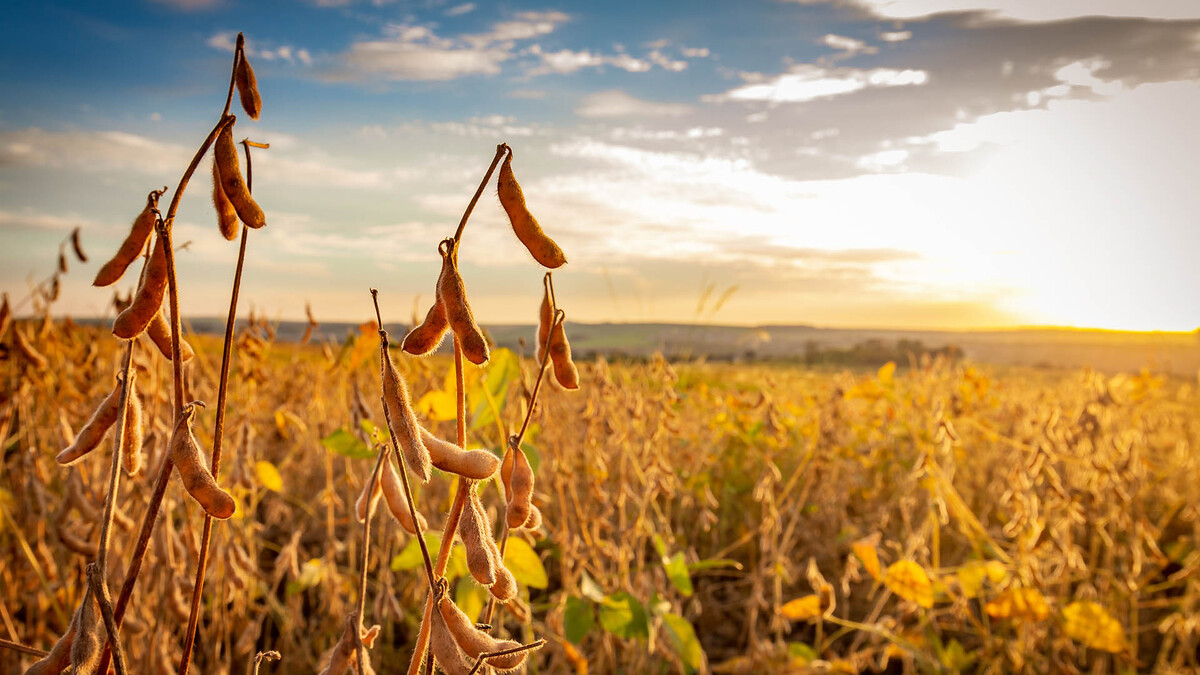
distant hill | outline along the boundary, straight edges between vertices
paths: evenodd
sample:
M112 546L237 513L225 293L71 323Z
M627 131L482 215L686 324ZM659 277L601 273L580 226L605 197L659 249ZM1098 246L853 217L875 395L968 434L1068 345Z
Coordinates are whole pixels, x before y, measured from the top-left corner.
M655 323L608 323L590 324L569 322L568 332L574 352L583 359L593 356L643 358L657 351L671 358L706 358L716 360L783 360L845 366L861 359L864 366L872 359L905 361L908 351L957 349L966 359L993 364L1057 367L1092 367L1106 372L1133 371L1143 368L1194 378L1200 368L1200 335L1193 333L1138 333L1046 328L954 332L876 329L834 329L792 325L769 325L756 327ZM529 344L536 330L533 325L492 325L484 327L498 345L519 350L522 337ZM357 331L357 324L327 323L319 326L312 339L342 341L350 331ZM190 329L200 333L221 334L225 319L197 318L189 320ZM297 342L304 333L305 323L284 321L277 326L278 339ZM387 326L394 336L403 335L408 325Z

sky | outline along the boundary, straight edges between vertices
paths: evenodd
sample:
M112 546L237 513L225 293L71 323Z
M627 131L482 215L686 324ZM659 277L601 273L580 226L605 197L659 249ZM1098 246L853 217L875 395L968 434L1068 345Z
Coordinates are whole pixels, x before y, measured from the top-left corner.
M254 155L254 192L269 225L250 234L241 302L273 318L302 319L307 301L320 321L361 321L373 316L368 288L380 288L385 315L406 319L429 304L440 265L437 241L451 234L500 142L508 142L531 211L570 260L555 275L558 300L573 321L650 321L953 329L1056 325L1135 330L1192 330L1200 325L1200 31L1200 3L1193 0L813 0L542 2L148 0L128 3L56 2L14 4L0 25L0 287L17 303L52 272L62 240L78 225L90 260L65 274L56 311L83 318L105 315L112 292L89 286L97 267L115 251L150 189L175 185L223 107L236 33L244 32L264 103L259 122L240 114L233 134L272 145ZM464 236L459 261L476 317L483 323L535 323L543 273L512 234L491 184L485 191ZM217 233L206 159L182 201L175 225L182 306L190 316L224 316L238 250Z

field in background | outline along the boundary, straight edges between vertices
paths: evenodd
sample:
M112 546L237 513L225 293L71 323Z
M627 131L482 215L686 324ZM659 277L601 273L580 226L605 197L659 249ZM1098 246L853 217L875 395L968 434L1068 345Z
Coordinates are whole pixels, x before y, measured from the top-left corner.
M1188 377L988 366L931 357L863 372L814 371L797 364L674 363L652 356L639 363L581 362L581 392L547 391L528 439L538 479L535 501L546 515L542 533L511 545L509 562L526 596L498 618L510 635L548 637L531 672L735 672L937 670L1127 671L1196 666L1200 593L1200 496L1195 489L1200 413L1194 367ZM277 342L261 325L238 336L228 423L228 454L220 479L239 500L239 512L217 532L195 665L203 673L245 673L256 650L279 649L285 661L264 672L312 672L322 652L333 646L355 597L360 532L351 508L373 464L354 399L359 390L368 422L380 423L376 337L341 333L330 349ZM68 469L53 460L112 385L119 358L107 329L24 323L52 365L39 371L13 352L0 364L1 509L0 631L13 640L48 649L79 601L86 543L94 541L109 448ZM177 483L171 485L125 630L135 672L174 672L195 563L198 512ZM406 665L425 589L415 542L383 517L369 576L367 617L384 628L371 658L387 673ZM498 349L487 369L469 369L470 441L495 450L519 419L535 365ZM144 472L123 482L117 504L132 521L139 520L168 432L170 378L166 362L141 346L134 355L151 425ZM449 388L446 359L397 356L423 418L445 437L453 426L440 402ZM188 398L214 402L219 340L192 336L200 356L189 369ZM640 356L698 339L688 327L645 328L622 348ZM449 480L435 480L417 497L435 532L449 504ZM120 527L114 535L110 584L120 585L132 531ZM456 601L477 610L482 590L452 563ZM605 326L571 326L578 354L603 337ZM0 649L0 672L18 672L30 659ZM210 446L211 408L195 427L202 446ZM498 496L490 485L480 493L493 510ZM770 328L772 350L791 339ZM503 346L510 335L498 327L492 333Z

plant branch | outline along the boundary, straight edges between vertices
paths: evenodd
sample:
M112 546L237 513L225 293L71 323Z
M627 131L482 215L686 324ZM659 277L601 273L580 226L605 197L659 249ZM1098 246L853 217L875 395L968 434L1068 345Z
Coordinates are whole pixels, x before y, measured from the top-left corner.
M97 563L89 563L86 568L86 575L94 597L101 609L101 613L108 637L108 643L111 647L113 656L113 665L117 675L124 675L127 671L124 653L119 638L119 627L114 617L107 585L104 579L105 574L102 567Z
M386 448L379 446L379 456L371 476L367 491L367 506L362 528L362 548L359 581L359 593L354 630L355 634L355 647L358 664L358 673L367 673L365 649L361 641L362 617L365 610L365 601L367 582L367 567L369 560L370 536L370 525L374 512L371 496L374 492L375 486L381 478L381 470L384 461L388 461Z
M460 221L453 238L456 248L468 220L476 204L499 162L510 149L506 143L502 143L497 146L496 153L484 177L469 203Z
M39 658L43 658L49 654L48 652L16 642L0 638L0 648L4 648L33 656Z

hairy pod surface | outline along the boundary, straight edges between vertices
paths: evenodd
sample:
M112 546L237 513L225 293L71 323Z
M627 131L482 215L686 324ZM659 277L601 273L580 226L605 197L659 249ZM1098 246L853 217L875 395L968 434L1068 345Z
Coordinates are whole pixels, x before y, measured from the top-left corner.
M498 193L500 202L508 216L514 232L537 262L545 267L552 269L557 268L567 262L565 255L562 250L543 230L527 208L523 192L513 173L511 165L513 156L510 151L501 168L498 177Z
M77 433L74 442L56 456L56 460L63 465L70 465L89 453L99 446L109 428L116 423L120 414L120 394L121 386L119 380L117 385L100 404L83 428ZM131 384L136 376L136 371L130 370L130 378Z
M450 631L440 611L430 612L430 623L429 646L437 665L448 675L467 675L470 671L471 667Z
M164 309L160 306L159 310L151 320L146 329L147 334L160 353L170 361L173 357L173 350L171 330L171 325L166 316ZM194 357L194 351L188 342L181 335L180 340L181 361L185 363Z
M257 87L257 82L254 71L243 50L237 66L235 80L241 104L246 113L254 120L259 119L262 105L261 97Z
M400 477L390 460L385 459L381 479L381 488L390 512L405 530L414 535L418 533L417 523L419 523L421 532L427 528L427 522L421 514L417 513L414 521L414 516L410 509L404 493Z
M496 562L490 547L491 539L491 524L478 495L473 488L465 506L459 523L458 532L464 546L469 571L474 579L483 586L490 586L496 582Z
M218 227L223 237L228 240L234 240L238 234L238 223L237 212L225 192L218 164L215 157L212 163L212 175L213 181L212 200L218 219Z
M512 640L500 640L476 628L467 615L447 596L443 596L437 606L444 622L460 648L469 658L478 659L481 654L520 648L521 644ZM511 670L522 666L530 650L486 659L487 664L503 671Z
M18 326L14 325L13 329L14 333L14 345L22 356L29 361L32 366L37 370L45 369L48 365L48 361L46 357L39 352L32 344Z
M443 269L437 284L437 296L440 303L444 306L450 328L459 340L464 356L475 365L482 365L489 360L489 350L485 339L474 318L467 300L464 284L457 267L457 251L451 250L443 255Z
M55 643L47 655L33 664L25 671L25 675L60 675L62 671L71 665L71 649L77 632L77 623L74 615L67 630ZM76 617L80 610L76 609Z
M127 474L131 476L136 475L140 470L142 463L142 452L144 440L144 412L142 402L136 391L136 377L132 377L134 371L130 371L131 376L128 386L128 404L122 432L122 460Z
M536 505L530 504L530 513L528 518L523 525L522 528L530 530L536 530L540 528L543 522L541 510Z
M212 475L200 450L191 428L195 412L194 404L186 405L175 428L170 444L169 451L187 491L204 509L209 515L219 519L227 519L234 514L235 502L229 494L221 489Z
M112 332L116 337L124 339L133 339L143 332L160 309L168 286L168 273L165 249L165 241L163 237L158 237L153 252L150 257L138 288L130 305L119 314L114 321Z
M252 196L242 176L236 148L232 134L232 124L228 124L219 134L214 148L215 158L225 195L233 205L239 219L249 227L257 229L266 225L265 215Z
M439 346L449 328L449 324L445 308L441 301L435 297L434 303L428 312L423 322L410 331L404 338L401 349L407 353L419 356L431 353Z
M441 470L474 480L484 480L494 475L501 461L489 451L482 449L466 450L451 442L438 438L422 426L420 430L421 437L429 453L433 466Z
M564 389L579 389L579 377L578 370L573 361L570 346L565 333L564 321L558 323L552 328L550 338L550 356L553 366L555 378Z
M75 634L70 651L70 661L73 668L73 674L84 675L93 675L97 670L104 642L101 637L99 621L96 615L94 596L89 585L78 610L73 619Z
M531 510L531 499L534 487L534 474L522 449L511 449L507 451L513 453L512 467L509 481L508 504L506 519L510 528L520 528L529 519Z
M128 267L142 251L154 228L156 220L157 197L151 197L143 210L134 220L129 233L113 257L100 268L92 284L98 287L108 286L119 280L123 275Z
M430 475L430 456L419 432L420 426L416 419L406 383L392 361L388 352L386 331L380 329L381 349L382 387L384 402L406 464L423 483L428 482Z
M497 566L496 582L488 588L490 592L499 602L507 602L516 597L517 587L515 578L511 572L502 563Z

